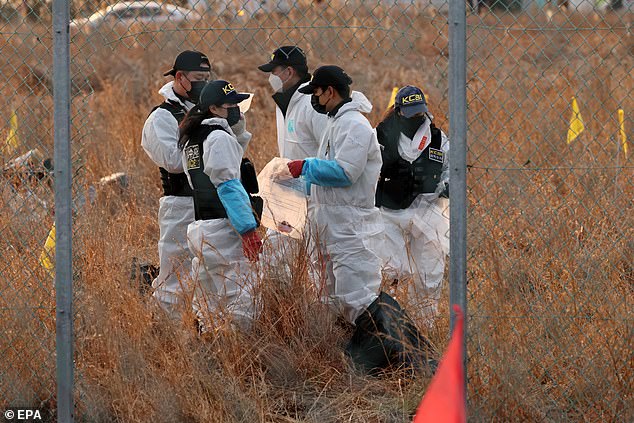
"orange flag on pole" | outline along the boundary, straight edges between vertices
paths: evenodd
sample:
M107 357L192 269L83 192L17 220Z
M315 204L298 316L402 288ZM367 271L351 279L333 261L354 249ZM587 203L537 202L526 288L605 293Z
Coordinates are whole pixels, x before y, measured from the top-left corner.
M465 397L465 386L463 366L463 342L464 320L463 312L457 304L453 306L456 316L456 322L450 343L428 388L417 410L413 423L466 423Z

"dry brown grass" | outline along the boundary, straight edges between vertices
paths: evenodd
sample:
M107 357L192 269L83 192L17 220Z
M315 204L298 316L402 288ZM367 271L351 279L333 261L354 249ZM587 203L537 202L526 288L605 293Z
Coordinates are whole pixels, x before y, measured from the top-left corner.
M616 167L615 111L620 105L629 117L634 109L633 39L622 27L632 16L613 15L598 23L585 16L558 14L551 20L501 15L470 16L469 109L469 398L473 421L631 421L634 416L634 360L632 314L634 275L633 175L631 157ZM106 189L77 216L78 252L75 312L78 416L90 422L254 422L408 422L429 380L410 380L397 373L370 379L351 372L341 350L349 334L319 304L304 275L305 259L300 249L288 260L295 277L281 280L272 268L260 287L264 311L251 334L222 331L201 341L195 334L190 314L179 324L167 320L128 280L132 256L156 261L158 174L139 146L141 128L149 109L160 100L155 93L162 84L161 71L168 68L185 37L180 33L145 34L103 47L97 38L75 38L76 99L74 104L76 139L80 141L85 185L117 170L128 173L131 185L126 192ZM274 113L266 77L255 68L277 42L308 39L310 64L341 63L376 107L369 119L376 124L393 86L407 83L424 86L438 124L448 132L446 16L427 14L415 18L422 33L411 54L400 57L369 56L358 46L377 42L376 32L363 30L336 38L334 30L298 32L243 30L239 33L211 30L192 33L182 47L198 47L210 54L216 73L256 96L247 120L254 137L248 154L260 169L276 152ZM54 406L54 299L50 279L36 262L52 218L45 210L33 224L24 220L28 210L8 216L3 193L0 218L2 273L0 296L3 324L0 394L9 401ZM28 95L23 86L6 105L27 102L34 113L24 113L23 136L28 147L43 144L52 152L50 136L42 139L40 127L50 128L50 98L46 49L31 38L4 40L13 49L25 44L38 50L43 64L10 56L4 69L23 69L41 87L37 97ZM571 95L578 96L587 131L571 146L564 145ZM448 328L445 294L439 319L428 335L442 350ZM248 24L286 27L292 18ZM369 25L362 15L352 17L342 11L339 18ZM86 80L96 92L86 97ZM333 19L332 10L315 19ZM2 92L10 93L15 84L7 83ZM632 119L627 122L631 141ZM395 26L387 19L379 25Z

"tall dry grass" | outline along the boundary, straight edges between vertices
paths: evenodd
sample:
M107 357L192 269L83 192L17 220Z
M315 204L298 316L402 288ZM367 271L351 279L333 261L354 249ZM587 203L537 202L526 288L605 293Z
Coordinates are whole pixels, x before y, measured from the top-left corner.
M335 29L304 31L286 29L303 17L269 18L232 32L210 29L195 32L135 33L117 42L103 34L74 37L75 135L81 144L83 172L78 191L111 172L125 171L131 180L128 189L106 188L98 192L95 204L86 203L74 221L79 232L75 307L77 398L79 420L102 422L220 422L243 421L282 422L407 422L428 384L426 377L412 380L397 372L371 379L352 372L341 352L349 334L318 302L305 273L306 259L300 247L289 256L292 279L271 268L259 287L264 311L249 334L224 329L202 340L196 335L191 314L185 313L182 323L168 320L128 279L133 256L156 261L158 172L139 147L141 127L151 107L160 101L156 93L179 48L198 47L210 55L217 75L256 95L247 122L255 137L247 153L260 169L276 152L274 112L265 75L257 70L275 44L289 39L307 46L311 68L323 63L341 63L376 107L369 117L376 124L393 86L409 83L424 87L438 124L448 132L446 16L423 14L413 18L422 32L411 53L398 57L368 54L361 45L377 45L381 31L350 30L337 37ZM469 288L469 410L472 421L631 421L634 359L632 319L634 245L632 209L634 194L631 159L617 158L614 109L633 110L634 86L632 70L634 43L624 24L632 15L612 15L597 23L591 16L556 14L550 21L543 16L486 15L469 17ZM52 220L50 209L34 224L20 220L29 210L5 215L7 195L2 196L0 221L4 266L0 268L3 327L0 393L8 402L22 401L54 408L54 301L51 281L38 264L39 251ZM578 97L587 128L577 143L565 145L570 96ZM446 290L438 319L427 335L443 350L448 329ZM371 15L348 16L349 10L312 10L324 21L357 19L359 26L368 25ZM24 125L25 138L39 129L37 119ZM22 89L25 100L41 105L46 94L32 96ZM41 75L36 62L25 69L29 75ZM34 40L5 40L5 45L15 46ZM278 32L256 29L269 24L279 26ZM32 136L27 145L52 142ZM401 291L394 293L409 307L410 299ZM6 61L16 68L21 59L11 55ZM399 26L386 17L381 26Z
M478 420L567 421L630 421L634 415L631 399L633 387L632 312L633 286L632 260L634 252L632 162L618 148L616 109L631 110L634 105L632 40L622 16L610 16L598 24L589 16L557 14L550 22L542 15L537 23L526 18L508 28L508 19L489 16L472 28L469 92L471 116L469 146L470 263L469 272L470 389L472 409ZM570 146L565 143L573 95L578 99L586 129ZM544 31L531 30L542 23Z

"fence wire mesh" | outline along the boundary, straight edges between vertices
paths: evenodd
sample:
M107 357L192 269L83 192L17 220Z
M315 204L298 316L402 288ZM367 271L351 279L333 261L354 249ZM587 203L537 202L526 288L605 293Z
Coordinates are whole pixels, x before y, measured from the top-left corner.
M74 85L84 90L79 96L90 94L87 107L91 116L84 129L89 135L84 142L87 178L91 182L115 173L123 173L130 184L122 186L117 182L96 192L96 201L84 218L91 232L86 236L85 289L77 299L77 375L78 414L92 421L112 421L115 417L127 421L186 421L192 414L206 421L244 421L247 415L255 419L274 420L267 409L260 414L245 414L242 404L229 412L220 405L212 410L192 410L190 391L183 400L169 396L181 391L174 381L162 376L151 382L144 376L155 373L165 375L173 365L168 358L183 348L169 343L167 355L147 339L146 322L155 321L151 307L134 300L136 287L129 284L131 263L157 263L157 205L161 194L156 169L139 146L143 124L150 110L162 100L157 92L169 80L162 76L182 49L198 49L210 58L213 76L230 80L238 89L255 93L249 116L249 130L257 137L247 153L260 170L277 152L275 116L267 74L258 71L257 66L269 60L272 51L281 45L298 44L307 54L311 71L322 63L340 63L354 77L354 89L364 92L376 106L371 116L376 124L387 107L394 86L411 83L425 87L439 125L446 127L447 99L446 16L417 7L418 2L295 2L285 4L281 2L214 2L193 4L141 2L77 6L71 27L74 71ZM143 406L137 409L125 404L127 388L143 394ZM233 402L241 403L240 394L229 389L234 383L225 379L222 392ZM423 65L435 70L421 76L416 67ZM296 412L298 418L317 412L308 408ZM394 62L387 75L380 60ZM170 331L153 322L152 331ZM446 340L446 324L436 331ZM406 421L409 411L397 412ZM134 284L141 283L135 270ZM249 396L246 405L257 400ZM421 32L422 25L431 29ZM113 154L115 144L120 151Z
M48 239L52 230L54 201L53 174L52 97L49 68L51 61L50 29L31 9L20 11L4 1L0 7L0 26L1 40L0 87L3 115L0 133L1 167L0 184L0 318L2 325L0 332L0 403L5 409L10 406L35 406L52 409L55 396L55 329L54 248Z
M4 407L37 407L43 420L55 419L56 399L56 384L55 257L54 195L53 76L53 53L51 23L51 3L3 1L0 5L0 31L1 37L0 88L4 113L0 130L1 171L0 182L0 317L2 324L0 331L0 404ZM80 146L78 142L73 146L73 212L75 216L81 215L85 205ZM74 115L74 141L81 141L81 129L85 124L82 108L78 107ZM73 241L78 247L80 230L78 225L74 227ZM75 265L73 272L77 276L80 269Z
M11 405L51 404L55 394L55 310L51 258L42 251L53 223L52 157L53 153L52 130L52 118L48 112L52 106L52 95L44 79L45 72L40 73L50 60L50 45L39 37L47 37L47 30L37 18L27 25L13 24L11 15L7 16L8 5L3 4L0 25L3 40L0 48L2 56L0 89L2 93L2 167L0 209L0 318L2 322L0 349L3 358L0 364L0 397L5 408Z
M634 195L631 152L625 154L634 108L632 1L593 2L581 0L554 3L501 0L473 3L467 18L468 174L468 388L470 421L627 421L633 418L632 288L634 255L632 205ZM75 287L76 415L87 421L186 421L196 415L192 403L176 398L179 387L162 377L148 382L150 372L168 365L182 347L165 340L160 352L146 342L140 321L152 319L152 310L130 299L137 287L130 287L130 264L140 259L156 260L156 211L160 190L155 170L139 147L141 129L150 109L160 101L156 93L165 81L161 76L181 49L199 49L210 57L213 73L255 94L249 125L258 138L249 153L259 169L276 153L274 113L266 78L257 68L277 46L295 44L306 50L311 70L323 63L341 64L375 106L369 117L373 124L379 123L394 86L417 85L424 89L437 125L449 134L447 4L444 0L184 1L71 1L71 61L73 109L75 263L78 282ZM3 326L0 332L0 397L5 405L55 406L53 263L40 256L52 226L52 119L50 2L2 2L0 21L4 110L2 197L0 201L0 297ZM443 344L448 329L446 297L430 336ZM409 413L402 411L377 421L410 421ZM246 401L231 390L224 393L237 401ZM142 398L132 406L125 398ZM311 418L296 410L296 417ZM158 325L153 331L170 331Z
M632 16L629 12L576 11L588 5L568 3L568 8L550 6L532 13L516 15L481 14L468 19L468 154L469 218L468 225L469 277L469 389L471 412L477 421L629 421L634 417L632 403L633 251L633 170L631 152L627 153L626 137L631 135L634 100Z

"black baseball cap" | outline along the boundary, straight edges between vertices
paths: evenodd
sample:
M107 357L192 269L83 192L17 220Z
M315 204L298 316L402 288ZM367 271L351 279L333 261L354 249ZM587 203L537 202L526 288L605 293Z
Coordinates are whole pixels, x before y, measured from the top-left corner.
M330 86L337 87L347 87L353 83L351 78L341 67L333 65L328 65L317 68L313 74L311 81L305 86L297 90L301 93L306 94L312 94L317 86L322 88Z
M198 104L199 108L203 110L212 105L216 105L219 106L223 104L237 104L249 98L249 94L237 92L232 84L224 80L215 80L207 83L201 92Z
M272 54L269 62L258 67L262 72L270 72L277 66L291 66L307 70L307 60L305 54L302 49L297 46L282 46L274 51Z
M395 109L400 110L401 114L407 118L409 118L417 114L427 112L428 108L424 93L420 88L408 85L400 89L397 93L395 99Z
M209 60L203 53L196 51L188 50L182 52L177 56L172 69L162 74L166 76L170 75L174 76L177 71L211 71L211 66ZM206 64L206 68L202 66Z

